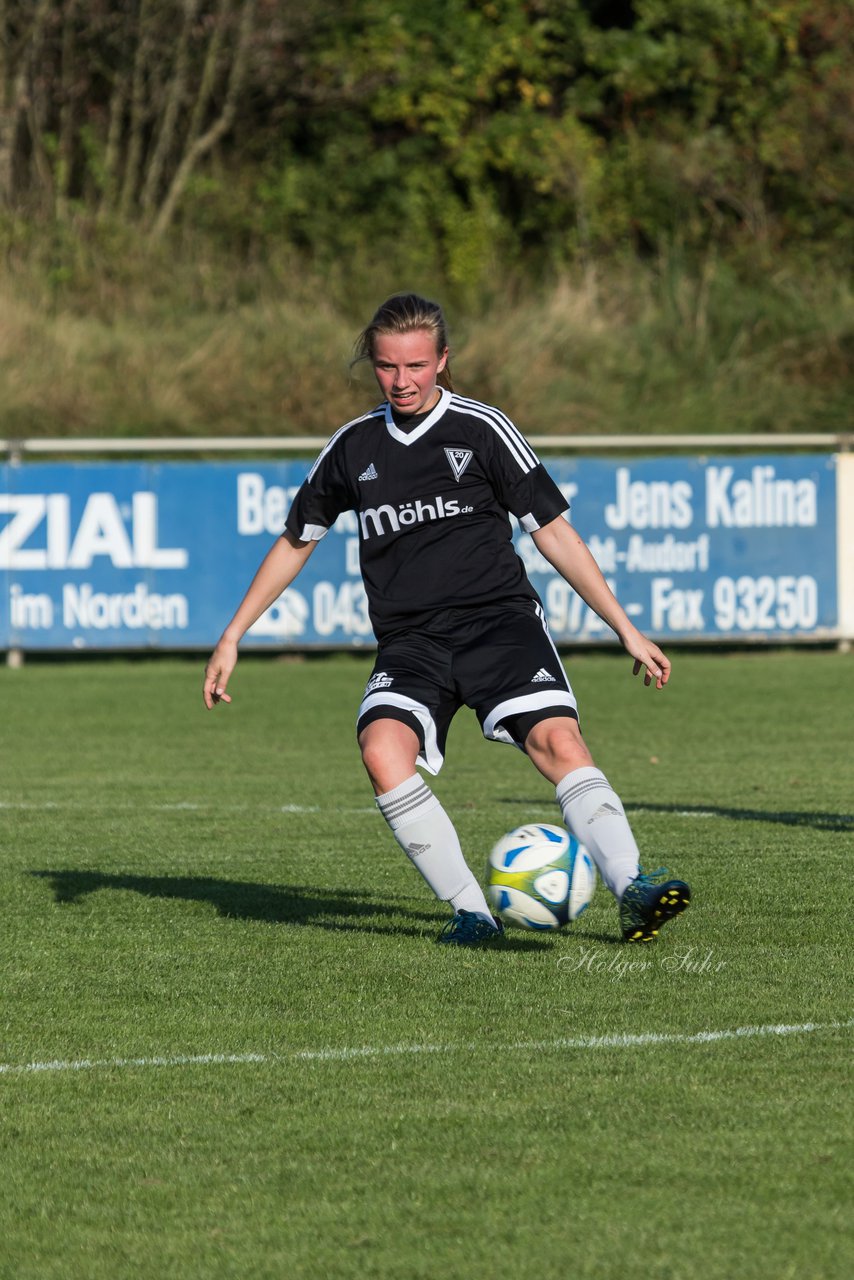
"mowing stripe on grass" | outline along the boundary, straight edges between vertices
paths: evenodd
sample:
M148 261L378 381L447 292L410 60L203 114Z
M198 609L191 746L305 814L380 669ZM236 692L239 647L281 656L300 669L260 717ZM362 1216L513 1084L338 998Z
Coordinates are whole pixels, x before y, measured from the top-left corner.
M485 1046L467 1042L463 1044L423 1044L355 1047L297 1051L281 1054L275 1052L160 1056L156 1057L43 1061L20 1064L0 1064L0 1074L15 1075L113 1069L216 1065L270 1064L304 1062L346 1061L397 1056L414 1056L436 1053L475 1052ZM702 1031L694 1033L620 1033L602 1036L560 1037L548 1040L517 1042L504 1046L505 1052L542 1052L568 1050L624 1049L667 1044L701 1044L773 1036L787 1036L851 1028L854 1020L844 1022L765 1025Z

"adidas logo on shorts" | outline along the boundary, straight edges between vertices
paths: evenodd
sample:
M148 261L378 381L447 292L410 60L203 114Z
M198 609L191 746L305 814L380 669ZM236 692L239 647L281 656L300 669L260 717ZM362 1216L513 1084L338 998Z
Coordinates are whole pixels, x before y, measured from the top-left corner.
M365 471L362 472L358 477L358 482L368 481L378 479L378 473L373 462L372 462Z
M544 668L540 668L538 672L531 678L531 683L542 683L546 682L555 683L555 678Z

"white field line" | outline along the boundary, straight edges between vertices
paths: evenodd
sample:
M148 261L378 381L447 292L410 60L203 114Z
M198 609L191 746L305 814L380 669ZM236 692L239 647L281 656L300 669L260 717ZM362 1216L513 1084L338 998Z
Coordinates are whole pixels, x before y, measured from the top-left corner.
M708 819L718 819L728 816L723 814L712 811L696 810L677 810L668 811L668 816L677 816L689 818ZM628 804L626 807L631 814L642 813L659 813L662 811L642 805Z
M79 802L26 802L0 801L0 811L26 811L43 812L66 811L105 813L140 811L161 812L228 812L282 814L325 814L333 817L339 815L379 815L376 806L366 806L335 808L317 805L286 804L282 805L233 805L222 803L179 802L159 804L136 804L130 803L102 805ZM720 819L723 815L709 811L687 811L675 810L669 815L699 820ZM549 815L554 814L554 805L531 806L531 814L539 812ZM631 813L652 812L641 806L631 806Z
M0 801L0 810L47 812L61 810L112 812L144 810L158 812L204 811L303 814L323 813L332 816L340 814L379 814L375 805L339 808L330 806L293 804L273 805L233 804L185 801L159 804L111 803L107 805L70 801ZM669 815L693 819L725 819L728 815L712 811L696 810L672 810ZM545 803L530 805L530 812L553 814L556 806ZM628 805L631 814L659 812L641 805Z
M217 1065L274 1064L309 1062L337 1062L394 1057L411 1057L440 1053L472 1053L492 1047L471 1042L459 1044L409 1044L316 1049L281 1053L270 1052L222 1053L125 1058L38 1061L21 1064L0 1063L0 1075L15 1076L46 1073L63 1073L96 1070ZM601 1036L561 1037L546 1040L516 1042L503 1047L505 1053L519 1052L588 1051L607 1049L629 1049L672 1044L693 1045L776 1036L781 1037L852 1028L854 1020L842 1022L764 1025L685 1033L619 1033Z
M0 801L0 810L48 812L63 810L71 810L83 812L126 812L143 810L161 812L203 811L257 813L286 813L303 814L326 813L332 816L340 814L370 814L377 816L379 812L375 805L352 807L334 808L317 805L266 805L184 802L157 804L112 803L108 805L79 802L52 802Z

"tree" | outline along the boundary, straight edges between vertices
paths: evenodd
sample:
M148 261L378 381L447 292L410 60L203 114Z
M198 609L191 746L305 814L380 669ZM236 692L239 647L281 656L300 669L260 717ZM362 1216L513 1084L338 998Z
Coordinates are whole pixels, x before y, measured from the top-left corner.
M849 249L854 178L854 12L829 0L384 0L165 0L0 0L0 208L63 219L80 208L160 238L183 216L206 216L211 225L254 238L273 237L328 262L388 245L402 263L437 266L460 284L489 275L498 259L546 268L569 259L653 248L670 236L699 251L710 245Z
M8 208L45 206L61 216L71 198L90 203L93 185L102 211L145 223L153 234L162 234L171 222L194 170L232 128L249 71L258 0L93 0L85 5L79 0L0 0L0 203Z
M52 5L51 0L38 0L35 5L22 4L19 0L0 0L0 201L8 205L14 198L16 186L28 155L39 149L41 142L37 135L35 107L35 82Z

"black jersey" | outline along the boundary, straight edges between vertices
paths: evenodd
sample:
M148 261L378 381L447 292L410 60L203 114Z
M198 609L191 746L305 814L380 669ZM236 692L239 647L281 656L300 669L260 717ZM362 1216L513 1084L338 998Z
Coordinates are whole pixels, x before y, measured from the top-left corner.
M497 409L442 389L436 407L408 431L397 425L387 402L340 428L321 453L296 496L287 517L286 529L301 541L320 540L343 511L354 510L359 520L360 564L375 635L379 639L400 628L422 623L435 611L453 606L475 606L515 598L537 598L513 545L509 512L516 516L525 532L533 532L566 510L568 504L526 440L508 418Z

